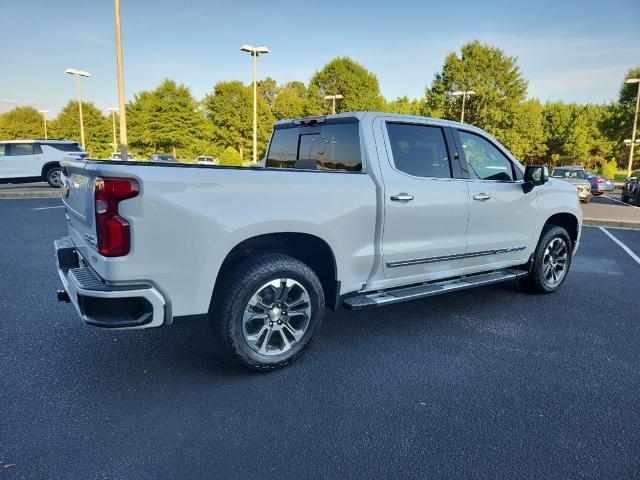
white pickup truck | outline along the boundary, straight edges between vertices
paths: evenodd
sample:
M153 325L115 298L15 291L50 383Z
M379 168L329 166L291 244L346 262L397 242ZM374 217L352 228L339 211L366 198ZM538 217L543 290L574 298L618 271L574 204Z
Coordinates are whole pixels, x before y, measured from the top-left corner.
M320 325L326 309L379 307L447 292L518 279L532 292L553 292L564 282L581 235L581 211L573 184L549 178L545 166L524 167L490 135L469 125L415 116L365 112L282 121L275 125L263 165L253 168L102 161L63 161L63 197L66 207L69 236L55 242L59 274L65 289L58 292L59 300L71 301L86 324L110 328L147 328L209 318L229 356L256 370L269 370L288 364L302 353Z

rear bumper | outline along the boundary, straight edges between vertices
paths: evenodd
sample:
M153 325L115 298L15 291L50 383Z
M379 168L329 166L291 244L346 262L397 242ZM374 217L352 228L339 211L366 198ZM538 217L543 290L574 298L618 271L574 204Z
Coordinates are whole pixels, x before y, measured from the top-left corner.
M80 255L69 237L65 237L54 241L59 276L70 301L74 306L81 317L86 323L97 327L117 329L144 328L150 328L162 325L165 319L165 300L158 290L149 284L126 285L110 285L97 275Z
M615 190L615 186L613 184L609 185L601 184L597 184L592 186L592 193L593 191L602 192L608 192L613 191Z

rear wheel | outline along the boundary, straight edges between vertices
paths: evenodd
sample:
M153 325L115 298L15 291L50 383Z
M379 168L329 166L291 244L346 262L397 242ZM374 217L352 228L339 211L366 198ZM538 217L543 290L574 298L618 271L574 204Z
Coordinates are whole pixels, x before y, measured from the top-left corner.
M598 191L596 192L592 192L593 197L594 196L598 196L603 195L603 192Z
M544 229L537 246L532 256L528 275L521 280L522 284L531 291L538 293L551 293L558 289L564 281L569 270L572 258L572 243L568 233L563 227L548 225Z
M48 168L45 173L45 179L48 184L52 187L57 188L62 188L62 174L60 166L54 166Z
M621 195L621 201L625 203L629 203L629 196L623 193Z
M221 292L214 299L210 313L212 325L225 349L244 365L252 369L266 371L283 367L294 361L308 346L324 315L324 293L317 275L304 263L292 257L278 254L271 254L249 258L233 268L232 272L221 279Z

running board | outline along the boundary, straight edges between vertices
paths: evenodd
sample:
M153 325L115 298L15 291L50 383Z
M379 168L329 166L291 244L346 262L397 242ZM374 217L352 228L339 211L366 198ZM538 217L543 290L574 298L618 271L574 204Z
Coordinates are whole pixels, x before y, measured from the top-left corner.
M433 296L455 291L513 280L527 275L528 271L515 268L467 276L441 281L434 282L391 290L372 292L350 297L343 301L343 306L348 309L353 310L386 305Z

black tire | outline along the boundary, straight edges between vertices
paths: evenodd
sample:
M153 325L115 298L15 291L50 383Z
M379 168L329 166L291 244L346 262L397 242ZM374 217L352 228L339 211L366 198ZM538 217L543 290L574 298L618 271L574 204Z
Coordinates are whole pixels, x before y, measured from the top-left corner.
M603 195L603 192L599 192L600 191L596 192L592 192L592 195L595 196L599 196Z
M57 165L48 168L45 172L44 179L51 187L56 188L62 188L62 183L60 179L61 177L61 167Z
M297 259L283 254L265 254L248 258L233 267L230 272L220 279L220 291L214 294L209 315L214 335L229 357L237 359L246 367L260 371L268 371L281 368L293 362L305 351L323 320L325 309L324 292L320 281L315 273L309 266ZM283 336L292 342L288 350L281 353L262 354L252 348L245 336L244 312L267 284L281 279L291 279L303 287L310 300L304 304L310 306L311 314L306 316L308 323L301 337L295 342L293 336L286 336L282 327L280 340L284 342ZM267 313L265 318L257 321L264 322L264 328L273 323L271 315ZM265 300L259 296L261 306ZM269 340L264 340L269 349Z
M621 201L625 203L629 203L629 197L625 194L621 194Z
M543 230L539 241L531 258L529 266L529 274L525 277L521 278L521 284L531 292L544 294L556 291L562 284L565 280L569 271L572 259L573 244L568 233L563 227L552 225L547 225ZM566 260L562 276L556 283L550 281L545 274L545 268L546 250L556 239L560 239L566 245Z

